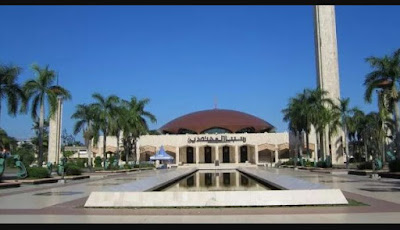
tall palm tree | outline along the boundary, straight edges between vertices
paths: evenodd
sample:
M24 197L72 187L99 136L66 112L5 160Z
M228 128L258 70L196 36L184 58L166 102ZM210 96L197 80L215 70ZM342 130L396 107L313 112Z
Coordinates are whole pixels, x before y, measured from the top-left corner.
M373 69L373 71L367 74L364 83L366 87L364 98L366 102L371 103L372 94L375 89L385 89L389 91L391 107L393 108L393 115L395 123L396 130L395 137L395 141L397 152L397 158L400 158L400 111L398 103L399 99L398 90L398 84L400 80L400 49L398 49L390 56L386 55L381 58L372 56L365 59L370 65Z
M38 137L39 133L40 127L40 122L38 118L37 117L32 126L32 131L33 129L35 133ZM44 122L43 130L44 132L48 132L49 124L49 119L45 119Z
M353 113L351 117L349 117L348 122L348 135L349 139L353 144L353 151L352 155L355 156L357 151L356 152L356 147L361 144L364 146L364 152L367 160L367 148L365 140L363 133L366 126L367 120L366 122L366 117L363 111L362 111L356 107L352 109ZM359 155L361 158L361 153Z
M342 126L344 133L344 143L346 158L346 167L348 170L349 164L349 146L347 138L349 134L348 132L349 122L350 124L350 119L352 115L353 111L353 109L350 109L349 106L350 99L348 98L342 98L344 99L339 99L339 106L341 117Z
M99 129L102 131L103 135L103 155L106 159L107 158L106 151L106 145L107 137L110 133L110 124L113 117L117 112L116 109L118 104L120 100L118 96L114 95L111 95L107 97L103 97L100 93L95 93L91 96L97 101L91 105L95 111L96 115L95 119L95 123L97 123Z
M23 104L26 103L26 98L24 93L17 81L18 76L21 72L21 68L16 66L12 66L0 65L0 115L1 113L2 103L3 99L7 99L7 107L9 115L15 116L21 103ZM21 106L21 110L23 110L24 106Z
M298 95L294 98L290 98L288 106L284 109L283 108L282 112L284 115L283 119L285 122L289 122L289 126L288 124L289 129L293 132L298 140L296 143L302 143L303 141L301 138L301 134L306 128L306 120L307 122L306 115L307 110L306 108L306 104L304 104L305 100L301 100L304 98L304 94L296 94ZM299 154L299 147L301 151L302 145L298 146L297 144L296 146L296 150L295 165L296 168L297 164L297 158Z
M384 126L391 126L391 119L385 114L379 114L382 112L370 112L366 117L366 127L364 130L366 136L365 140L368 146L372 153L373 160L378 159L384 157L385 145L385 138L387 137L387 133Z
M308 89L304 89L302 93L298 93L295 98L290 98L288 106L282 111L284 115L283 121L289 121L289 129L296 134L297 137L300 144L296 149L300 148L301 149L296 151L302 152L303 144L303 139L301 134L304 132L306 139L306 145L307 157L310 158L309 141L309 135L311 128L311 123L309 109L309 104L308 102L310 94Z
M89 105L83 104L77 104L76 109L75 113L70 117L77 120L74 126L74 131L73 131L75 135L82 131L83 136L84 138L88 153L88 162L89 170L92 170L92 140L94 135L93 130L93 123L95 120L94 108Z
M1 128L0 129L0 147L1 149L5 149L11 151L11 152L16 149L17 141L14 137L9 136L5 130Z
M388 136L388 131L390 130L392 134L395 130L394 126L395 126L393 121L390 117L390 113L391 107L392 104L388 103L390 100L390 94L389 90L385 89L382 89L378 91L378 107L379 109L377 114L379 115L380 127L380 141L382 142L380 146L381 156L382 162L385 163L385 158L386 139Z
M51 118L57 109L57 97L62 97L64 100L71 99L70 92L66 89L58 85L53 85L56 78L56 75L54 71L50 69L48 65L42 69L38 64L33 64L32 69L36 75L36 79L31 79L26 81L23 87L23 91L24 91L27 98L27 101L31 100L32 102L31 115L33 120L37 119L37 112L38 108L40 109L39 120L39 149L38 156L39 154L38 165L42 167L43 159L43 132L45 112L45 104L46 100L49 108L49 114Z
M316 146L316 151L318 151L318 138L319 140L319 144L323 147L319 148L322 150L322 157L329 153L329 123L331 122L331 118L334 118L329 113L329 109L336 107L331 99L327 97L328 92L319 88L315 88L317 89L308 90L309 95L307 103L309 104L309 108L308 106L310 116L310 120L313 126L315 127L317 140ZM326 139L323 138L325 132ZM316 165L317 157L314 163Z
M157 122L156 117L150 112L145 110L145 106L150 102L150 99L146 98L139 100L134 96L128 101L124 100L123 103L127 108L126 112L126 116L129 118L127 122L128 126L124 126L125 129L123 131L125 138L129 138L127 139L132 141L131 142L133 146L132 147L135 151L136 156L136 146L137 138L141 135L148 133L149 129L147 119L153 123ZM140 159L136 159L137 163Z
M116 153L120 158L120 147L121 133L123 129L123 127L127 125L127 122L128 120L125 114L126 114L126 109L123 104L124 103L119 103L115 109L115 113L116 112L113 118L110 122L110 133L117 138L117 148Z

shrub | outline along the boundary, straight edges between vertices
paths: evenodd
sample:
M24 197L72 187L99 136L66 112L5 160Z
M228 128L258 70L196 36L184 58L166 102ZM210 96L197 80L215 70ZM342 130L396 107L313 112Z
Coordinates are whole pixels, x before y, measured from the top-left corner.
M66 170L65 173L67 175L81 175L82 173L81 168L76 165L72 164L67 164L67 166L65 170Z
M102 160L100 156L97 156L94 161L95 167L102 167Z
M357 165L357 169L362 170L368 169L372 169L372 161L367 161L369 162L363 162Z
M148 162L144 163L140 163L139 165L139 168L143 168L154 167L156 166L152 163L146 163Z
M34 152L35 151L31 148L27 147L21 147L17 149L15 153L16 154L20 156L20 159L24 165L25 166L27 167L33 163L35 159Z
M80 158L78 159L76 159L75 162L77 166L81 168L85 168L85 162L87 166L88 160L89 159Z
M309 167L310 167L314 166L314 162L312 161L306 160L304 166Z
M324 168L328 167L327 166L326 162L324 161L318 161L317 163L317 167Z
M292 158L291 158L287 161L282 163L282 165L295 165L294 161L295 162L296 161ZM297 166L301 166L301 164L300 160L297 160Z
M6 157L5 163L6 167L13 168L15 168L16 167L14 161L13 157L12 156L7 158Z
M46 178L50 177L49 173L47 169L48 168L40 167L28 167L27 170L28 178L34 178L38 179L42 178Z
M400 172L400 159L395 159L397 160L390 161L389 164L389 168L390 172Z
M281 165L294 165L294 163L292 159L289 159L289 160L282 163Z
M111 164L110 163L109 169L112 170L118 170L121 168L119 166L115 166Z
M128 164L126 164L122 167L125 169L132 169L132 166Z

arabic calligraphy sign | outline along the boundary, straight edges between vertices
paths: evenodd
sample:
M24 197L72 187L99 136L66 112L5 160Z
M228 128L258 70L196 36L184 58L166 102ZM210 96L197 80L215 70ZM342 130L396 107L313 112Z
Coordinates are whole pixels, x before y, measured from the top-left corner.
M229 138L225 135L221 135L220 138L216 137L216 138L205 136L200 137L195 137L191 139L189 136L188 141L188 143L204 142L211 143L223 143L236 142L240 141L244 143L246 142L246 137L241 137L239 138L235 137L231 137Z

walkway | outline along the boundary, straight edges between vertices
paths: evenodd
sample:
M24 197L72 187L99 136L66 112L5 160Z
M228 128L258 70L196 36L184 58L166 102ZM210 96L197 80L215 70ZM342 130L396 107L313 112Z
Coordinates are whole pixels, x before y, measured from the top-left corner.
M366 176L346 175L335 175L289 169L278 169L258 167L258 169L281 175L294 176L315 183L321 183L328 187L341 189L346 198L367 204L367 206L319 206L287 207L199 208L171 208L113 209L82 208L86 201L91 191L101 190L152 177L166 171L154 170L114 174L103 178L103 175L77 181L69 181L65 184L60 183L36 185L22 185L18 188L11 188L0 190L0 223L147 223L400 223L400 180L383 178L379 180L372 180Z

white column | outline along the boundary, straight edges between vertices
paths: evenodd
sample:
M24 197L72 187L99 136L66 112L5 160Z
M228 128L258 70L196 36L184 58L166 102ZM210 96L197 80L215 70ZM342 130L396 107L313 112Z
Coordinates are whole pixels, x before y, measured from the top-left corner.
M217 176L217 173L215 177L216 181L216 187L219 188L220 186L220 179L219 181L220 177L221 176Z
M259 159L258 152L258 146L256 143L254 150L255 148L255 163L257 166L258 162L258 157Z
M240 181L239 183L240 177L238 171L236 174L235 172L236 186L237 187L239 187L240 183Z
M200 186L200 175L202 174L198 173L196 176L196 188L199 188Z
M199 146L196 146L196 154L195 152L196 160L196 164L199 164L199 160L200 156L198 155L200 155Z
M139 164L140 160L140 150L139 145L140 144L136 143L136 163Z
M276 164L279 160L279 154L278 147L279 146L275 145L275 162Z
M239 162L239 147L237 144L235 147L235 163L238 164Z
M216 161L219 160L219 146L216 146L215 149L215 159Z
M270 159L271 159L270 163L270 167L274 166L273 165L272 159L274 158L273 154L274 154L271 150L270 152Z
M339 105L340 91L339 76L338 55L336 31L335 10L335 5L317 5L314 7L315 43L317 71L317 81L320 88L328 92L327 96L333 100L336 105ZM343 130L341 126L338 129L337 135L331 137L332 139L332 163L343 163L342 149L336 145L343 135ZM329 148L324 140L320 143L325 145L324 154L329 154L325 153ZM325 132L323 135L325 140L327 140L329 135Z
M179 165L180 158L179 147L176 147L176 160L175 160L177 165Z
M50 162L54 164L58 164L59 160L62 156L61 149L61 140L62 118L62 111L63 107L62 100L63 99L59 98L57 100L57 109L55 113L51 117L49 122L49 126L48 153L48 162Z

